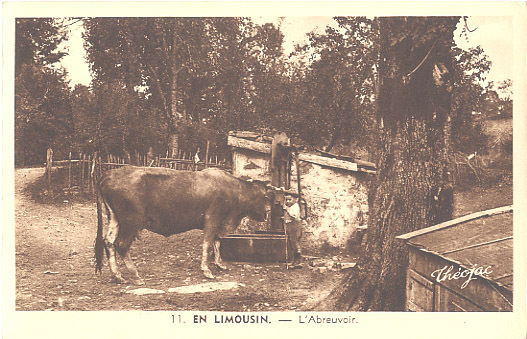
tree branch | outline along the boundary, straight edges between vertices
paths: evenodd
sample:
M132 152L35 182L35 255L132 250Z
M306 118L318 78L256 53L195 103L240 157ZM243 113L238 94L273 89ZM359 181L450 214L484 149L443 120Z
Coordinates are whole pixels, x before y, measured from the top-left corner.
M71 26L77 23L78 22L82 21L86 18L82 18L82 17L73 22L72 23L64 24L64 27Z
M142 62L147 68L148 72L151 73L151 77L152 77L156 85L156 87L158 91L161 98L162 102L167 118L170 118L169 109L167 105L167 101L158 76L156 71L155 70L151 65L146 62ZM142 59L144 59L144 55L141 50Z
M465 17L463 17L466 30L471 33L477 30L478 28L477 26L474 30L470 30L468 26L467 19L466 15Z
M427 53L423 59L411 72L406 75L407 79L409 77L420 68L425 61L426 61L437 42L437 39L436 39Z

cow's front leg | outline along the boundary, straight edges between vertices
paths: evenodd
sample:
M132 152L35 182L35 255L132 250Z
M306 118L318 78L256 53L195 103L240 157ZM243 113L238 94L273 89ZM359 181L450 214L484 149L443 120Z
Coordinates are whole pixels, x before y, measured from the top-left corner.
M203 244L202 255L201 268L206 278L213 279L215 278L210 270L208 266L208 253L210 246L211 241L205 237Z
M219 238L215 238L214 243L214 250L215 264L219 269L223 270L227 270L227 268L223 263L220 254L220 245L221 243Z

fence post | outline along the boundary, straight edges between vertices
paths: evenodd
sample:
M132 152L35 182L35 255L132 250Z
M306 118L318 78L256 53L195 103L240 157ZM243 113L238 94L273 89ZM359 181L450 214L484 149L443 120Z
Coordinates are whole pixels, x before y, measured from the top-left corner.
M91 193L92 189L91 186L92 184L90 176L91 160L91 155L87 155L86 157L87 163L87 174L86 178L88 187Z
M149 166L150 166L150 164L154 159L153 148L151 147L150 146L146 155L146 165Z
M70 150L68 160L68 189L71 189L71 177L72 161L72 154Z
M183 163L180 163L176 161L175 164L175 166L176 170L181 169L183 169ZM182 154L183 154L181 150L182 149L178 150L176 160L178 160L182 158Z
M81 170L80 179L80 186L82 191L84 191L84 182L85 184L84 175L84 164L85 154L81 153L80 154L80 172Z
M96 152L90 157L92 157L90 173L90 181L89 179L90 185L90 193L94 194L93 193L94 181L94 176L96 168L96 162L97 152Z
M101 175L103 170L103 162L102 157L98 156L96 162L98 170L97 174L97 178L100 178Z
M53 152L51 148L49 148L47 149L46 168L46 177L47 181L48 189L51 190L51 178L52 162L52 158Z
M205 162L205 168L209 167L208 166L209 159L207 158L209 158L209 154L210 142L211 141L207 140L206 149L204 164Z

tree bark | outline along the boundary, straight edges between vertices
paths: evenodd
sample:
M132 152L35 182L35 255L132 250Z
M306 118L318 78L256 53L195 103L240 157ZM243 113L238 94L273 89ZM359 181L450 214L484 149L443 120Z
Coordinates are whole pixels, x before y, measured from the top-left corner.
M444 18L428 20L424 18L380 18L380 45L378 115L380 123L377 174L369 193L370 215L368 225L367 241L362 251L355 270L349 273L338 287L333 290L327 298L314 307L318 310L390 311L403 311L405 306L406 269L408 262L408 250L404 243L395 239L396 236L429 226L443 219L451 218L452 200L447 197L453 193L449 162L450 144L450 115L451 84L448 71L452 71L450 51L457 18Z
M172 155L172 157L176 157L178 153L179 148L178 122L179 118L177 108L177 83L178 67L176 63L177 58L176 53L176 45L177 37L175 31L173 37L173 42L171 48L171 59L170 57L171 65L170 94L170 112L169 116L171 117L168 128L169 134L169 151Z

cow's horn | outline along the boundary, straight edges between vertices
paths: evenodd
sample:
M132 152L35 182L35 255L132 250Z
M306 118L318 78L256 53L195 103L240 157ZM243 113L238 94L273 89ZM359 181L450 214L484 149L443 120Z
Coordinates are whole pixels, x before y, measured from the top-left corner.
M273 190L278 191L284 191L286 190L282 187L277 187L270 184L267 184L266 187Z

